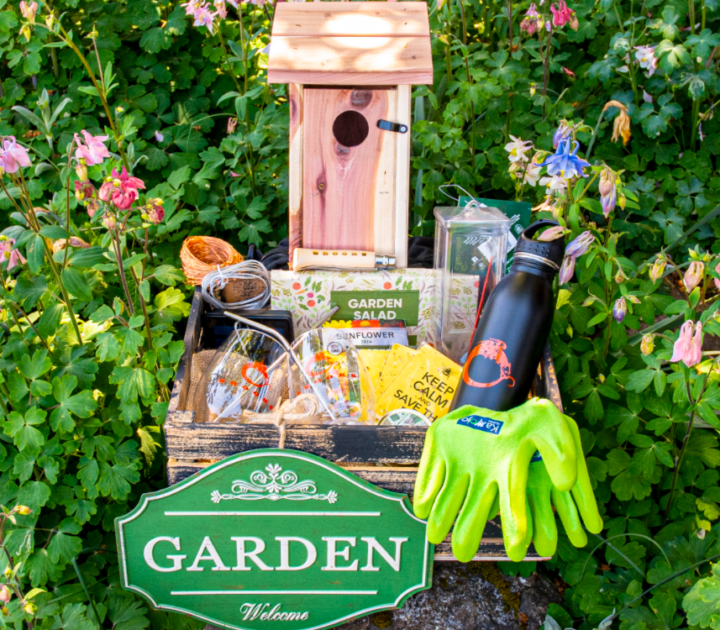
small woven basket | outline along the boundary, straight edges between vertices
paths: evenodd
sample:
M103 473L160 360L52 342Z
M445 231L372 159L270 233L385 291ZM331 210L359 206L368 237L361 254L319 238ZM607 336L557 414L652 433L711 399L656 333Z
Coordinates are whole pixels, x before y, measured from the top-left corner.
M204 236L191 236L184 240L180 253L184 273L189 284L199 286L205 276L210 272L216 270L218 266L222 268L227 266L236 264L243 261L244 257L225 241L214 237Z

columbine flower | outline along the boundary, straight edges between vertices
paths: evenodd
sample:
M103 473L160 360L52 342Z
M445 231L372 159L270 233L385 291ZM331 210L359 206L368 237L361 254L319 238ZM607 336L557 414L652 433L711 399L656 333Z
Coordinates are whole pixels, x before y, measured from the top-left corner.
M566 248L565 255L575 258L585 254L589 250L590 245L594 243L595 238L589 230L582 233L568 244Z
M0 602L6 604L10 602L12 596L12 592L5 583L0 586Z
M635 46L635 56L641 68L644 69L647 77L651 77L655 72L658 65L658 61L654 53L655 46Z
M87 167L84 163L84 161L78 161L77 166L76 164L75 171L77 176L80 180L84 181L88 180L88 174Z
M227 9L225 4L225 0L214 0L214 6L216 10L217 14L221 19L225 19L227 16Z
M204 2L195 12L193 16L194 18L193 26L206 26L211 34L214 32L214 20L217 14L212 12Z
M110 155L104 143L108 140L108 136L93 136L83 129L81 132L84 138L86 145L75 133L75 141L79 144L74 156L78 160L84 160L84 163L90 166L101 164L105 158L109 158Z
M535 4L532 2L520 24L520 29L524 31L531 36L537 31L541 23L541 19Z
M29 615L33 615L37 610L36 606L30 602L26 602L23 606L22 609L25 613Z
M560 142L557 149L556 153L547 157L541 166L546 166L548 174L553 176L558 175L566 179L570 179L577 176L587 177L583 169L590 166L589 162L578 157L577 154L579 147L579 143L568 139ZM571 143L573 146L571 152Z
M532 141L523 141L523 140L514 136L510 135L512 142L507 143L504 148L509 154L508 158L511 163L528 161L528 157L526 154L532 147Z
M89 181L75 181L74 183L76 200L81 201L92 198L96 196L97 192L93 184Z
M11 270L19 264L24 264L26 260L18 249L12 249L15 244L15 239L10 239L4 236L0 236L0 262L4 261L8 261L7 271Z
M157 142L163 142L164 138L164 135L162 134L157 130L154 132L154 136Z
M116 226L117 222L114 214L110 213L105 213L102 218L102 222L108 229L112 229Z
M662 276L665 270L667 262L666 258L663 256L659 256L655 261L649 272L649 276L652 281L657 282Z
M124 166L120 174L113 168L110 181L106 181L101 187L99 194L100 199L104 201L110 200L119 210L128 210L138 198L138 189L144 189L145 185L143 181L137 178L128 175ZM110 184L109 188L106 184Z
M194 17L196 12L201 8L202 4L205 4L200 0L187 0L189 1L179 6L185 7L186 15Z
M554 226L547 229L538 237L538 241L547 242L554 241L566 235L569 231L568 229L562 226Z
M617 142L622 137L624 147L631 137L630 122L630 118L627 113L627 106L616 100L612 100L607 102L603 109L603 112L607 111L610 107L615 107L620 110L614 121L613 128L612 141Z
M25 0L22 0L19 6L22 16L32 24L34 24L36 15L38 8L38 3L34 1L28 4Z
M683 361L688 368L700 362L702 355L702 323L693 324L692 320L687 320L682 326L678 337L673 347L673 354L670 361L675 362Z
M717 278L713 278L714 285L715 285L718 290L720 290L720 280ZM718 262L714 269L716 274L720 275L720 262Z
M644 335L642 339L640 348L643 355L647 356L653 352L654 348L654 337L651 333L647 335Z
M699 285L702 280L704 273L704 263L697 261L692 261L684 276L684 284L687 291L690 292Z
M99 210L100 206L99 202L95 199L90 199L85 202L86 211L91 219L98 210Z
M2 141L2 145L0 148L0 168L6 172L11 173L15 173L22 167L27 167L31 165L30 158L26 149L18 144L14 136L6 136Z
M615 320L619 323L623 321L627 313L627 304L625 299L626 298L622 297L615 301L613 309L613 316Z
M643 95L642 93L643 100L644 102L653 104L653 97L643 89Z
M560 269L558 278L561 285L567 283L572 277L574 273L575 261L575 257L569 256L566 255L564 259Z
M554 192L558 194L563 193L567 189L568 183L566 179L559 175L556 175L552 177L544 177L540 179L540 185L546 186L547 192L548 195Z
M233 117L229 117L227 123L227 134L230 135L235 132L237 125L237 118Z
M551 4L550 9L553 15L553 25L560 28L567 24L574 30L577 30L579 25L575 12L567 6L565 0L561 0L556 4Z
M553 136L553 146L556 150L561 142L567 139L569 139L572 134L572 127L567 124L567 123L564 119L555 132Z
M159 198L149 199L146 208L147 211L145 216L150 223L157 225L164 219L165 212L163 206L163 200Z
M617 203L616 174L607 166L601 171L600 178L599 190L601 197L601 204L604 216L608 218L610 214L614 209Z

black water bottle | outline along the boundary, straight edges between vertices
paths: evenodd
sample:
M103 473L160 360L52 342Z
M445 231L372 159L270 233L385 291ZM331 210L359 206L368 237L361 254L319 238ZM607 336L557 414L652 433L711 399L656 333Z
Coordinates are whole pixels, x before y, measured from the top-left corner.
M554 221L542 220L534 223L524 230L517 243L510 272L501 280L488 299L475 331L459 385L452 404L452 410L464 405L471 405L501 411L516 407L527 400L551 328L555 307L552 284L563 258L565 246L563 238L548 242L533 241L531 237L543 228L559 225Z

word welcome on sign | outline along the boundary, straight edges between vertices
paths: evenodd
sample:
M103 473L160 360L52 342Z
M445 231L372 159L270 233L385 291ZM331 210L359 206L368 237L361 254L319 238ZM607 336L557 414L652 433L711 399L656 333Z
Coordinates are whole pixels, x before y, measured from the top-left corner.
M185 613L222 627L244 630L281 627L296 630L327 628L364 614L400 606L411 594L430 587L433 551L426 539L426 523L414 517L407 496L380 489L328 461L302 452L286 450L260 450L230 457L166 490L145 495L131 513L115 520L123 586L147 598L155 607Z

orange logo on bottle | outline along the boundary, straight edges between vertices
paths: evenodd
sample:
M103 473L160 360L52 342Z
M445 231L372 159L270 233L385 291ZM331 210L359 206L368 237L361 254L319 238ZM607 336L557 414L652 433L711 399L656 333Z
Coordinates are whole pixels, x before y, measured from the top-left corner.
M511 375L511 365L504 351L507 346L503 341L495 339L488 339L480 342L470 353L464 367L462 375L464 382L469 386L485 388L492 387L505 380L510 380L509 387L514 387L515 379ZM500 377L494 381L487 383L478 382L470 378L468 371L472 360L477 356L481 356L495 361L500 369Z

